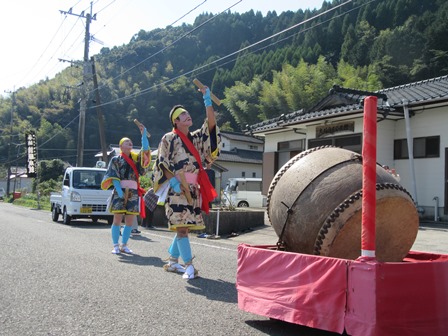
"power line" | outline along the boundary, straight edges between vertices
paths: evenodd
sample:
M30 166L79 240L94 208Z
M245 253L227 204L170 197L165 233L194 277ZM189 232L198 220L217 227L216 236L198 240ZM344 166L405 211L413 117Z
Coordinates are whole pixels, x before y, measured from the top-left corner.
M180 21L179 20L184 17L188 14L202 5L206 2L206 0L200 4L192 9L193 10L190 10L180 18L174 22ZM80 117L78 116L76 117L63 127L63 129L65 129L72 123L77 119ZM73 9L76 6L72 6L67 12L63 11L60 12L64 14L66 15L70 13L68 12L72 13ZM56 136L59 134L55 134L52 138L48 139L45 143L40 145L40 147L41 147L50 141ZM104 10L106 8L116 1L114 0L100 11ZM105 104L102 104L98 106L100 107L104 105ZM145 60L138 64L140 64L147 60ZM240 3L243 0L239 0ZM92 92L88 92L89 95ZM89 109L91 108L93 107L89 107ZM118 59L117 61L114 62L118 62ZM128 69L126 72L129 71ZM79 19L78 17L78 19L77 22ZM160 51L161 52L164 50Z
M55 38L60 31L68 15L74 15L78 17L76 21L73 25L69 32L65 37L54 53L47 62L36 75L42 72L45 68L51 61L55 55L58 50L60 50L62 45L73 30L79 20L84 17L84 10L79 15L73 13L73 8L81 2L79 1L67 11L60 10L61 14L65 15L64 19L61 23L56 32L34 65L33 68L39 63L45 53L53 42ZM80 118L80 130L84 128L84 125L81 125L81 120L84 118L81 112L79 116L76 117L62 128L65 129L72 123L77 119ZM205 0L200 4L195 7L182 16L177 20L172 23L172 25L174 24L193 11L202 5L207 1ZM39 146L43 151L42 145L43 146L59 135L59 131L58 133L54 135L44 143ZM88 31L88 27L86 27L87 32L86 35L86 45L91 37ZM86 89L86 79L84 75L84 92L86 97L88 93ZM78 158L80 154L79 152L84 152L82 147L78 142ZM78 134L78 140L82 139L84 134ZM114 0L101 10L103 10L112 4L116 0ZM82 160L78 161L78 165L82 165ZM72 49L75 43L73 43L68 50ZM171 44L171 45L179 41L182 37L181 38ZM86 111L86 107L80 109ZM23 81L29 73L21 80ZM84 50L88 50L87 45ZM91 19L95 19L96 13L95 16ZM160 51L161 53L164 49ZM12 137L12 134L9 135ZM141 61L143 62L147 60Z
M79 21L79 17L78 20L74 23L69 31L62 40L60 44L56 48L53 53L47 61L30 79L31 82L38 78L42 78L42 74L50 62L55 59L56 53L60 52L62 46L71 34L76 25ZM66 14L63 20L57 29L47 46L41 54L35 63L31 68L19 82L20 83L25 81L33 71L31 70L35 69L46 52L53 43L56 37L61 31L61 29L64 25L67 16ZM58 64L57 61L51 69L47 70L47 73L51 73ZM74 46L74 42L71 47L65 51L67 52Z
M34 69L37 65L45 53L53 42L55 38L59 32L63 24L64 24L65 19L64 17L64 22L63 20L55 33L46 47L38 58L37 60L31 68L32 69ZM26 75L18 82L24 82L27 77L30 73L30 71L27 71ZM35 75L37 76L40 72L39 72Z
M312 21L321 16L329 13L335 10L340 7L352 2L352 0L347 1L327 10L312 17L308 19L283 30L267 37L243 48L239 49L220 58L198 67L174 77L171 78L135 93L130 94L124 97L118 98L114 100L107 102L103 103L102 106L108 105L123 101L143 95L154 90L158 87L172 82L179 78L195 73L199 70L203 69L212 65L220 62L232 56L237 55L242 52L269 40L282 34L305 24ZM367 5L368 3L359 6L360 7ZM126 72L135 67L135 66L125 71ZM369 3L375 1L377 0L371 0ZM143 61L137 64L137 65L141 64ZM222 12L218 14L217 15L221 14Z
M73 8L81 2L79 1L67 11L59 11L65 16L63 21L52 38L47 46L44 51L38 59L35 65L37 65L46 51L53 42L56 36L59 32L68 15L73 15L78 16L78 18L71 28L69 32L61 43L57 48L55 54L57 50L60 50L62 45L70 34L71 34L74 28L83 16L83 14L86 10L82 11L80 15L73 14ZM50 138L45 141L44 143L39 145L39 148L45 150L43 147L53 139L61 133L58 132ZM207 1L203 1L203 2L187 12L187 13L183 15L177 20L173 24L193 11L202 5ZM78 115L63 127L63 129L67 129L73 122L77 120L80 116ZM41 70L42 71L49 62L56 55L54 54L50 59L44 66ZM101 10L103 10L112 4L116 0L114 0ZM86 80L84 80L84 87L86 87ZM73 43L69 50L73 48ZM80 136L78 134L78 139Z
M154 85L137 93L136 93L101 104L100 106L110 105L111 104L129 99L145 94L153 90L159 86L172 82L178 78L192 74L218 63L231 57L237 55L243 51L248 50L271 39L309 22L342 6L352 2L352 0L347 1L304 21L285 29L280 32L271 35L246 47L240 49L234 52L228 54L216 60L177 76L171 78L163 82ZM280 40L239 57L245 57L250 54L266 48L307 30L316 27L317 25L306 29ZM125 71L127 72L149 59L152 57L148 57L137 65ZM65 126L62 128L65 129L79 117L77 116ZM235 60L233 59L215 66L216 68ZM377 0L372 0L358 7L359 8ZM52 140L57 134L45 142L42 146ZM171 44L162 49L162 51L173 45ZM219 15L225 11L223 11L213 17L213 18ZM345 15L348 11L337 16ZM237 3L229 7L230 9L237 4ZM329 21L328 19L319 25ZM191 33L201 26L189 32ZM185 33L182 37L186 37ZM205 70L206 72L211 70Z
M172 26L182 19L195 10L204 4L207 0L204 0L203 2L192 9L182 16L172 23L169 25ZM239 1L240 2L243 0Z
M191 34L220 15L226 12L241 2L243 0L240 0L235 3L229 7L215 15L210 18L193 29L189 31L174 41L155 53L151 55L135 65L119 74L119 75L113 78L112 77L112 81L122 76L128 72L142 64L148 60L163 52L164 51L187 36ZM116 102L129 99L140 95L141 94L135 95L137 94L131 94L131 95L120 98L110 102L102 104L98 106L104 106ZM173 79L159 84L158 86L163 84L168 83L186 74L183 74ZM99 85L99 89L103 87L104 85L100 86Z
M200 28L211 21L219 15L232 8L236 5L242 1L243 0L240 0L225 10L215 15L201 24L197 27L191 30L178 38L171 43L164 47L160 50L144 59L135 65L128 69L124 71L112 79L112 81L122 76L130 71L135 68L139 66L150 59L161 53L170 47L177 43L184 38ZM185 14L180 18L175 21L176 22L178 21L192 11L200 6L206 2L204 0L204 2L197 6L186 14ZM101 89L104 85L103 86L99 86L98 90L99 89ZM114 62L117 63L120 59L116 61ZM171 24L172 25L175 23Z
M222 66L233 62L238 59L239 60L255 53L257 53L262 50L266 49L275 45L291 38L325 24L335 19L335 18L343 16L357 9L367 4L363 4L339 14L329 19L323 21L313 26L311 26L293 34L264 46L247 53L243 55L238 55L238 57L232 59L218 65L210 69L195 73L195 75L201 74L213 70L215 70ZM378 1L376 0L372 0L369 2Z

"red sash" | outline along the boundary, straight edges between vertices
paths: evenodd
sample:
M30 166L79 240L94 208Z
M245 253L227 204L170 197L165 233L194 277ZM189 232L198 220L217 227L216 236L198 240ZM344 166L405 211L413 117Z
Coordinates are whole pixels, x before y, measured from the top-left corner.
M129 156L125 155L122 153L121 155L131 167L132 168L137 179L137 190L139 198L140 204L140 216L143 218L147 217L146 216L144 199L143 198L145 191L144 189L140 187L139 176L137 168L134 162Z
M202 200L201 209L207 213L208 215L209 211L209 203L214 200L218 196L216 191L211 184L208 176L202 165L202 161L198 152L188 137L184 134L176 129L172 131L179 136L185 145L195 158L199 165L198 183L200 187L201 197L202 195Z

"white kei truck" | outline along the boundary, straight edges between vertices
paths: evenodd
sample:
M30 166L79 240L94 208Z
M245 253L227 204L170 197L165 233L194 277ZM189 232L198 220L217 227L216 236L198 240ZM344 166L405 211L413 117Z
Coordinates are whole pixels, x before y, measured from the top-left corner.
M106 220L110 225L113 220L113 215L108 208L108 200L112 193L112 190L101 190L101 182L106 172L105 168L70 167L65 170L61 193L51 193L50 198L52 217L53 222L57 222L60 214L62 214L62 220L64 224L70 224L72 219L89 218L95 223L100 219Z

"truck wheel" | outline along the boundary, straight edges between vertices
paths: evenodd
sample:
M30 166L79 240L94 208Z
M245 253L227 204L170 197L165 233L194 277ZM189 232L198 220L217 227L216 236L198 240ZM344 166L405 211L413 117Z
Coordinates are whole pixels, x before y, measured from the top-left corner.
M249 207L249 205L246 201L242 201L238 203L238 207Z
M53 206L52 211L52 220L55 222L57 222L59 217L59 214L57 206Z
M70 224L71 222L71 216L67 214L66 208L64 208L63 213L63 223L66 224Z

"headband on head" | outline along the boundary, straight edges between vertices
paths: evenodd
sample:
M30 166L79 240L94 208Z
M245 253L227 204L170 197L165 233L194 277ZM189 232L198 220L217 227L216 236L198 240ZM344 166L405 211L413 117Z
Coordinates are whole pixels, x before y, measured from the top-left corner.
M123 137L120 141L119 143L120 147L123 143L124 142L128 140L130 141L130 139L126 137Z
M171 121L174 126L174 120L178 118L183 112L187 112L184 108L180 107L179 107L177 108L173 111L173 112L171 116Z

